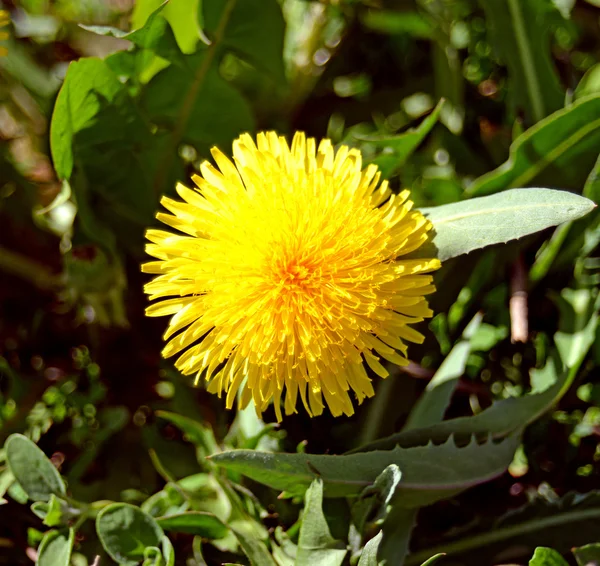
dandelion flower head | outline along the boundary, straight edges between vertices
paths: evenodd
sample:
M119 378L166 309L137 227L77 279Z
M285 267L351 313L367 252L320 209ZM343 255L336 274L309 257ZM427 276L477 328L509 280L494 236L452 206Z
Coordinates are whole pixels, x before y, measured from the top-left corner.
M326 402L333 416L354 414L352 395L360 402L375 393L366 366L382 378L389 375L382 361L406 366L407 342L422 343L423 336L409 326L433 315L424 296L434 291L430 272L440 267L438 259L402 259L426 242L431 225L420 212L411 210L408 190L394 195L374 164L363 167L360 151L343 146L336 150L327 138L319 143L297 132L291 144L273 132L259 133L256 141L246 133L233 143L233 162L215 147L211 150L217 168L205 161L200 167L201 175L192 177L198 188L176 187L182 202L164 196L161 203L170 213L159 213L156 217L179 233L148 229L147 253L157 259L143 265L143 271L157 276L144 287L151 300L160 299L146 309L149 316L173 315L163 338L168 341L162 353L166 357L180 354L175 365L184 374L206 379L208 391L226 395L226 407L231 408L237 395L242 408L252 400L259 415L273 402L277 420L282 420L281 402L287 414L296 412L298 396L311 417L322 413Z

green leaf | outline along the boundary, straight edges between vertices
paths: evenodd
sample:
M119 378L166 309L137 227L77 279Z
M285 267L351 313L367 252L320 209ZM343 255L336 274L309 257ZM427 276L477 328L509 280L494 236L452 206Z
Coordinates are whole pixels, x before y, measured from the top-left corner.
M195 511L181 513L157 518L158 525L164 530L169 531L186 533L201 536L208 539L217 539L222 538L228 534L228 527L219 519L214 515L210 513Z
M32 501L49 501L52 495L64 496L66 492L64 483L59 473L52 463L38 446L26 437L20 434L11 434L5 443L6 457L10 469L16 480Z
M393 175L406 161L422 142L437 122L444 104L444 100L441 100L434 109L418 126L400 134L391 136L387 135L374 135L356 136L356 138L374 145L384 151L371 161L376 164L382 173L383 178L387 178Z
M530 123L537 122L563 105L564 95L557 72L553 65L550 47L550 32L551 28L548 15L555 9L548 0L530 0L526 2L519 0L480 0L480 4L485 13L494 46L501 58L508 68L509 78L509 104L515 117L520 109L524 109L526 120Z
M582 217L591 211L596 205L588 199L565 191L538 188L512 189L493 195L430 208L422 209L423 214L432 222L434 229L433 238L428 250L422 252L431 254L431 246L436 248L436 256L442 261L491 245L503 243L529 235L549 227Z
M480 196L497 192L507 188L528 186L535 182L539 186L558 186L568 189L580 191L587 175L596 160L600 143L600 95L580 99L568 107L554 113L527 130L512 143L508 160L498 168L480 177L467 187L466 193L471 196Z
M197 16L199 0L169 0L167 3L162 0L136 0L131 19L131 23L134 28L142 28L153 12L159 9L163 5L162 15L169 23L180 49L185 53L193 53L200 38L200 30Z
M44 524L50 527L65 526L73 519L81 515L81 510L71 506L68 502L51 494L49 502L37 501L31 505L31 509L38 517L42 519Z
M254 130L254 119L250 108L240 93L220 76L217 68L212 64L205 49L200 53L188 57L188 65L202 75L202 80L197 90L193 90L197 78L191 73L172 66L159 72L150 82L144 90L141 100L141 106L152 121L159 126L171 130L176 127L183 114L188 112L187 105L191 102L188 118L181 133L183 141L193 145L201 152L214 145L218 145L227 152L233 139L243 132ZM219 108L226 108L227 112L214 111ZM195 95L193 99L187 99L191 92Z
M453 348L428 384L423 394L417 401L408 418L403 430L419 428L442 420L445 412L450 402L460 378L464 372L471 349L471 340L475 335L481 323L483 315L479 312L467 326L461 339Z
M82 218L98 217L125 229L133 222L140 226L150 223L156 209L158 194L153 193L153 179L157 165L156 154L161 152L160 137L153 136L130 96L125 85L121 83L105 61L93 58L85 58L70 64L54 109L50 131L50 146L58 178L70 180ZM85 232L89 237L104 244L105 237L92 227ZM81 174L73 183L74 163Z
M583 196L592 200L597 203L600 202L600 155L597 160L587 178L582 192Z
M588 544L577 548L573 548L572 551L577 561L578 566L592 566L600 564L600 543L595 543L591 544Z
M39 546L38 551L38 556L36 562L36 566L69 566L75 537L75 533L74 529L68 529L59 531L55 530L51 530L46 533Z
M341 566L348 551L343 544L333 538L322 510L323 494L323 482L319 479L312 482L305 495L305 504L300 531L296 559L296 566L311 566L315 564L326 566Z
M418 508L410 509L403 508L400 504L395 504L391 509L382 526L383 537L378 550L378 558L383 561L386 566L390 566L395 564L402 565L408 552L411 534L415 524L418 511Z
M360 533L364 533L373 527L382 523L388 515L390 506L402 477L402 473L397 465L393 464L384 469L378 476L373 484L364 489L352 506L352 522Z
M518 442L517 436L513 436L497 444L489 442L480 445L473 440L466 447L458 448L452 438L440 445L430 445L405 449L398 447L392 450L361 453L339 456L323 455L268 453L257 451L234 450L210 457L216 464L230 470L241 473L260 483L293 495L301 496L313 480L319 477L323 480L325 497L336 497L356 496L366 487L372 484L383 469L394 463L401 469L403 481L398 485L396 503L404 507L418 507L458 493L464 489L486 481L502 473L511 461Z
M108 506L99 513L96 520L96 529L103 547L113 560L127 566L136 566L144 557L145 549L149 547L160 547L164 534L154 518L144 512L140 508L124 503L116 503Z
M431 441L439 443L453 435L462 438L471 436L484 437L490 435L494 438L501 438L528 425L549 409L561 398L571 385L581 364L587 355L586 344L591 346L598 324L597 315L591 315L595 322L585 327L585 338L577 341L577 349L579 356L564 360L573 364L559 375L553 359L549 358L543 372L549 374L545 382L552 382L551 386L541 392L532 393L519 398L513 397L496 402L490 407L474 416L457 418L417 429L407 430L373 442L355 449L352 453L374 450L386 450L397 446L408 447L421 445ZM534 370L531 382L536 383L535 372L541 370Z
M272 556L269 552L265 544L255 536L253 536L238 529L232 528L233 531L244 552L249 559L251 566L277 566Z
M220 36L223 47L233 50L241 57L246 59L258 68L267 72L270 76L281 84L285 84L286 80L283 58L285 23L280 5L277 0L203 0L201 4L203 13L204 31L211 40Z
M102 35L107 35L131 41L137 47L149 50L169 61L181 66L185 66L183 55L178 45L172 30L169 24L162 14L163 10L168 4L168 0L160 5L155 11L151 13L142 27L130 32L124 32L120 29L109 26L92 26L80 25L83 29Z
M563 558L561 554L550 548L539 547L535 549L533 557L529 562L529 566L569 566L567 562Z
M461 533L461 537L410 555L406 561L406 566L411 566L419 564L434 552L442 552L454 557L477 558L473 563L481 564L490 563L493 557L509 545L522 548L523 552L532 553L533 549L541 544L551 545L560 552L567 552L575 545L583 544L596 539L600 523L600 490L583 494L569 493L559 499L546 499L540 496L532 502L518 509L510 511L501 518L478 524L475 531Z
M377 535L367 542L362 551L359 562L358 561L358 566L379 566L379 563L377 559L377 554L380 543L383 535L381 530Z

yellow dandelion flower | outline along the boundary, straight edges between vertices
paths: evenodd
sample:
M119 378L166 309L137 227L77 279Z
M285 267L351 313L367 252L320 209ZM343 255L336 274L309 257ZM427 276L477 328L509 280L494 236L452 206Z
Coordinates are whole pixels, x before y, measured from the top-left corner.
M252 399L259 415L273 401L278 421L282 418L280 403L285 390L285 414L295 413L298 394L310 416L322 414L325 400L333 416L355 412L349 392L353 391L359 403L375 393L364 363L381 377L389 375L380 358L399 365L407 365L405 341L421 343L424 337L409 326L433 315L424 296L435 291L429 272L440 267L438 259L401 259L424 243L431 226L421 213L413 210L408 191L393 195L374 164L363 169L360 151L343 146L336 151L326 138L317 146L315 140L297 132L290 148L285 139L272 132L257 134L257 143L246 133L233 143L233 163L215 147L211 151L219 170L206 161L200 168L202 176L194 176L195 190L179 184L176 189L183 202L164 197L160 203L173 214L159 213L156 218L185 235L153 229L147 230L147 253L157 259L142 266L144 272L158 275L144 287L151 299L164 299L146 308L149 316L173 315L164 337L168 342L162 353L166 358L182 352L175 365L183 374L206 378L208 391L226 395L226 406L230 409L241 386L240 407L245 407Z
M10 22L10 15L8 11L4 10L0 10L0 28L7 26ZM0 41L3 41L9 38L8 32L0 31ZM4 56L7 55L8 51L6 47L0 45L0 56Z

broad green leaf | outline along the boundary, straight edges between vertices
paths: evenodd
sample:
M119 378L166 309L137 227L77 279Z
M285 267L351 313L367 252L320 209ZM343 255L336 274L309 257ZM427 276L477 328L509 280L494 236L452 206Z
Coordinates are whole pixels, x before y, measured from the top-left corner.
M600 145L600 96L592 96L579 99L567 108L557 111L524 132L511 145L508 160L498 168L480 177L467 187L466 193L471 196L480 196L497 192L512 187L524 187L534 183L540 186L556 186L580 192L587 175L597 158Z
M460 378L464 373L468 357L471 350L471 340L475 335L481 323L483 315L479 312L467 326L461 339L453 348L428 384L423 394L417 401L408 418L403 430L408 430L424 426L441 421L453 395Z
M396 491L396 504L405 507L418 507L455 494L469 487L486 481L504 472L511 461L518 442L515 435L497 444L489 442L480 445L474 440L464 447L458 448L451 437L444 444L423 446L406 449L398 447L392 450L359 453L340 456L322 455L270 453L257 451L235 450L216 455L211 458L216 464L232 471L239 472L258 482L291 495L301 496L313 480L320 476L324 484L324 496L329 497L356 496L366 487L372 484L383 469L392 464L396 464L402 473L402 479Z
M163 2L156 10L149 15L143 26L130 32L125 32L117 28L106 26L90 26L80 25L87 30L102 35L110 35L117 38L129 40L137 47L150 50L159 56L169 61L184 67L184 60L183 55L178 45L172 30L162 12L169 2Z
M248 104L237 90L222 78L208 56L205 49L199 53L188 57L188 65L198 73L196 77L191 73L172 66L158 73L145 88L141 100L141 106L152 122L161 127L172 130L181 126L181 119L185 121L181 134L181 140L197 147L199 151L205 151L213 145L218 145L225 151L229 150L232 140L242 132L254 130L254 119ZM214 111L219 108L227 108L226 112ZM197 79L198 75L202 78L198 85Z
M506 190L498 194L420 210L432 223L435 230L428 252L432 246L436 248L436 256L442 261L491 245L503 243L529 235L549 227L582 217L591 211L596 205L588 199L565 191L539 188Z
M381 530L377 535L367 542L362 551L359 562L358 561L358 566L380 566L377 557L378 549L383 535Z
M508 68L509 80L508 95L513 115L517 115L520 110L524 110L527 121L531 124L539 121L549 114L562 107L564 99L564 94L557 72L553 65L550 47L550 23L548 19L549 10L556 10L548 0L529 0L525 2L518 0L480 0L480 4L485 13L494 46L500 57Z
M153 136L126 89L104 60L92 58L84 58L71 64L55 105L50 130L50 144L55 167L59 178L70 180L82 218L99 218L123 231L130 230L132 222L137 226L149 224L156 209L158 194L153 193L153 180L157 166L157 156L162 150L159 136ZM83 228L87 236L104 244L105 238L94 230ZM76 161L79 175L75 182L72 177Z
M242 549L250 561L251 566L277 566L272 556L263 542L256 537L237 529L232 529Z
M436 107L418 126L400 134L394 135L379 135L357 136L358 139L370 143L384 151L371 161L376 164L382 173L383 178L387 178L393 175L406 161L422 142L437 122L443 107L445 101L441 100Z
M218 539L227 535L228 531L228 527L217 517L210 513L195 511L191 511L157 518L156 521L161 528L167 531L180 532L201 536L207 539Z
M286 83L285 71L283 61L283 51L285 24L280 4L277 0L202 0L201 4L203 16L205 34L212 40L219 40L223 47L233 50L241 57L246 59L254 65L270 74L272 78L281 83Z
M558 551L567 552L575 545L583 544L596 539L600 523L600 491L595 491L584 494L569 493L557 500L539 497L532 502L518 509L510 511L500 519L492 518L486 522L480 523L471 531L463 532L459 538L455 538L437 546L408 555L405 566L417 566L433 553L445 553L452 557L470 556L476 559L477 564L489 563L498 552L504 550L508 544L522 548L524 553L533 553L534 549L541 544L550 545Z
M69 566L75 537L75 533L74 529L69 529L60 531L54 530L48 531L44 536L38 548L38 556L36 562L36 566Z
M578 566L588 566L593 565L600 564L600 543L594 543L571 549L577 561Z
M124 503L116 503L108 506L99 513L96 520L96 530L103 547L113 560L127 566L136 566L144 557L145 549L149 547L160 547L164 534L161 528L153 517L143 512L140 508Z
M558 552L550 548L543 547L539 547L535 549L533 557L529 562L529 566L568 566L568 564Z
M305 495L305 503L300 530L296 559L296 566L311 566L315 564L326 566L341 566L348 551L343 544L333 538L322 510L323 494L323 483L319 478L312 482Z
M52 463L38 446L26 437L20 434L12 434L5 443L6 457L8 465L16 480L32 501L49 501L52 495L64 496L66 492L64 483L59 473Z

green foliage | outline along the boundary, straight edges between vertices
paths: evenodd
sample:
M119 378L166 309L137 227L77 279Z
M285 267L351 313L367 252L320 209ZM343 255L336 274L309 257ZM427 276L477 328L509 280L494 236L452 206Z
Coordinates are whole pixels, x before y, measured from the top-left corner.
M534 555L529 562L529 566L568 566L568 564L558 552L550 548L538 547L535 551Z
M397 464L403 474L403 480L396 491L399 505L410 508L426 505L484 481L503 472L511 461L517 444L517 437L510 437L498 444L488 441L480 446L474 439L465 447L458 447L452 437L439 446L432 444L405 449L399 447L389 450L338 456L295 454L282 454L240 450L225 452L214 456L210 459L218 465L243 474L254 480L292 495L301 496L316 476L324 481L324 496L329 497L340 497L355 496L363 489L375 481L380 471L392 464Z
M437 257L444 261L474 250L498 243L504 243L586 215L594 208L595 204L588 199L563 191L529 188L531 189L511 189L492 196L476 198L463 202L422 209L423 213L432 223L435 230L431 245L435 247Z
M38 566L244 564L263 566L428 566L436 563L563 565L574 558L579 566L600 562L598 473L600 416L600 258L600 155L600 74L597 0L452 0L403 2L270 0L138 0L131 8L124 3L23 1L14 13L5 56L0 58L0 397L0 503L6 506L1 518L0 564L28 565L36 552ZM227 155L239 133L273 129L290 138L295 129L360 149L365 164L376 164L394 192L409 188L414 205L433 223L432 240L411 257L439 257L431 305L436 314L421 343L409 346L410 364L381 382L352 419L286 417L281 425L261 421L252 408L230 412L159 357L163 327L143 317L142 232L151 226L162 196L188 180L216 145ZM518 322L530 325L523 344L513 334ZM30 515L14 511L30 504Z
M137 507L123 503L115 503L104 508L98 515L96 521L96 528L101 542L105 550L117 563L129 566L135 566L144 558L148 558L149 549L159 547L164 537L162 529L154 519Z
M7 440L5 446L7 463L15 479L31 500L36 501L49 501L53 495L65 496L66 492L64 482L51 462L45 455L31 440L20 434L13 434Z
M600 110L600 97L593 96L580 99L564 109L557 111L527 130L515 139L511 146L509 159L499 167L475 180L467 189L469 196L479 196L496 192L507 188L526 186L534 183L579 190L597 157L597 149L600 138L600 122L597 117Z
M343 544L333 538L322 510L323 492L323 481L316 478L305 492L305 505L300 529L296 559L297 566L309 566L313 564L323 564L323 566L341 566L347 551Z

